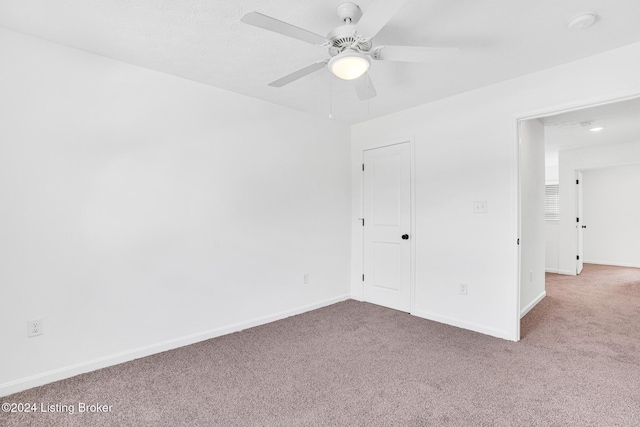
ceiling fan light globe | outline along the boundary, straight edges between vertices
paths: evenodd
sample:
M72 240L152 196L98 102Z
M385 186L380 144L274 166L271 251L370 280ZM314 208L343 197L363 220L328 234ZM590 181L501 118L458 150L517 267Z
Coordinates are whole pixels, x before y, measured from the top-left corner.
M329 68L334 75L345 80L354 80L361 76L368 71L370 64L370 60L363 55L355 51L344 51L331 59L329 63Z

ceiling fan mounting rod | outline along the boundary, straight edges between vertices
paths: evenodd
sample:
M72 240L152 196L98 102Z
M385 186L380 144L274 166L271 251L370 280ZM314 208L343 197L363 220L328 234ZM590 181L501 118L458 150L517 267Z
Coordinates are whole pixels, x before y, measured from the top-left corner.
M341 21L347 24L355 23L359 20L362 15L362 11L357 4L351 2L347 2L339 5L336 10L337 14Z

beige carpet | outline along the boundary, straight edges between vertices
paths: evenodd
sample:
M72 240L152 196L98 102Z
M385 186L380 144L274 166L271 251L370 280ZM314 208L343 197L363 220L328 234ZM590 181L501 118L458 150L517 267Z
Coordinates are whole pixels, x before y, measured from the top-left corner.
M588 265L580 277L547 275L547 297L522 320L523 341L514 343L413 317L406 314L365 303L349 301L281 321L105 369L2 398L1 402L29 402L46 405L65 404L73 407L76 413L0 414L1 426L438 426L639 426L640 418L640 270ZM80 403L111 405L111 412L77 414Z

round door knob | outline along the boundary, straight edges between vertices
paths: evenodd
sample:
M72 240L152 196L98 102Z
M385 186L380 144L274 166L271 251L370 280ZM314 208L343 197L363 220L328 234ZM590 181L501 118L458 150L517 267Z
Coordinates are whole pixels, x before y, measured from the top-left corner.
M407 240L409 239L409 235L408 234L404 234L401 236L403 240Z

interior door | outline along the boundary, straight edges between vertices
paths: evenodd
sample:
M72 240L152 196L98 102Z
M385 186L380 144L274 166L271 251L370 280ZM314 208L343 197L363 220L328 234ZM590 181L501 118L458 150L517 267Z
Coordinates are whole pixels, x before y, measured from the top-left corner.
M411 191L411 152L409 142L395 145L364 151L364 177L363 181L364 205L364 300L376 304L403 311L409 312L411 304L410 276L411 266Z
M577 171L576 176L577 197L576 200L577 205L576 208L577 215L576 219L577 241L577 255L576 274L578 275L582 272L583 268L583 229L582 225L583 219L583 205L582 201L583 193L582 189L583 183L583 177L581 171Z

